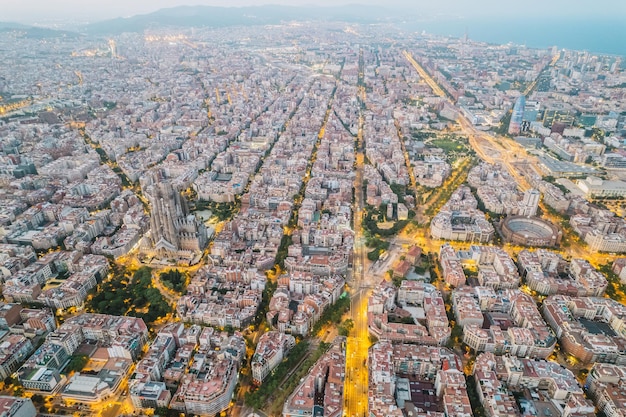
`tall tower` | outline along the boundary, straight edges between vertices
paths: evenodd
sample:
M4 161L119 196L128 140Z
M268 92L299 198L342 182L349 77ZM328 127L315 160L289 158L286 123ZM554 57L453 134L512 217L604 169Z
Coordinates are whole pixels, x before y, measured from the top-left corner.
M530 217L536 215L539 203L540 197L540 192L535 189L530 189L524 193L524 196L522 201L523 205L523 213L522 215Z
M514 135L518 135L521 130L521 125L523 121L524 112L525 108L526 97L522 94L517 100L513 108L509 126L508 133Z
M111 58L115 59L118 57L117 52L117 48L115 40L111 39L109 39L108 43L109 49L110 55L111 53Z

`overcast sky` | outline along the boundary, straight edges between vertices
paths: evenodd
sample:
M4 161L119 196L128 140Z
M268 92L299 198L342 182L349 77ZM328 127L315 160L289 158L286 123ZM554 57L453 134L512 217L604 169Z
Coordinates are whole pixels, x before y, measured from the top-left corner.
M603 16L617 18L626 17L626 1L622 0L440 0L222 0L0 0L0 21L12 21L28 23L47 20L82 20L95 21L118 17L147 13L163 8L184 5L243 6L270 4L331 6L345 4L358 4L381 5L388 7L401 7L422 12L425 17L505 17L521 16L526 17L570 17Z

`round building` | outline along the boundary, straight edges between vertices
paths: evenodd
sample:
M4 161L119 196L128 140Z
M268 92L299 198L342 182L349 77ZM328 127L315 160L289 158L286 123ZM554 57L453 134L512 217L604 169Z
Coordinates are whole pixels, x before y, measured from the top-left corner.
M509 216L501 223L501 230L504 240L513 244L527 246L556 246L560 243L562 236L562 232L558 227L551 223L536 217L514 216Z

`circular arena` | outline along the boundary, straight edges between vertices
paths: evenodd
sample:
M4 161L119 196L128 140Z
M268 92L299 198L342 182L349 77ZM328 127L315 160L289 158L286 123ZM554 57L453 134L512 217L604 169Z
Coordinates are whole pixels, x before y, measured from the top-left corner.
M502 221L501 230L504 239L508 242L519 245L530 246L557 246L560 242L562 235L562 231L556 226L551 223L536 217L515 216L511 216Z

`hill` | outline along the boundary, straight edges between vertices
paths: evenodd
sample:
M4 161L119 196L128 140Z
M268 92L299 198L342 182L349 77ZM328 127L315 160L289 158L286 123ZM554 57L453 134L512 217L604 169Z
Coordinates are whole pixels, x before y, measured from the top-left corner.
M78 33L74 32L31 26L10 22L0 22L0 33L16 32L20 36L35 39L44 39L64 37L69 37L74 38L80 36Z
M152 13L124 18L118 18L94 23L89 25L85 28L88 34L115 34L125 32L140 32L151 27L220 27L277 24L287 21L300 20L312 20L339 21L366 23L382 22L395 17L393 12L382 7L374 6L352 5L337 7L300 7L268 5L264 6L238 7L184 6L162 9Z

